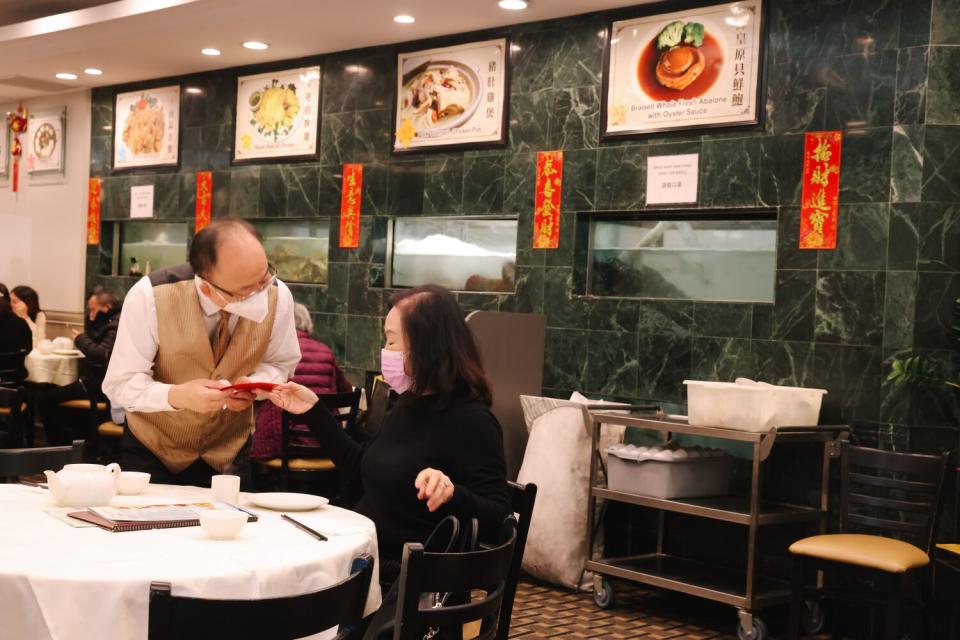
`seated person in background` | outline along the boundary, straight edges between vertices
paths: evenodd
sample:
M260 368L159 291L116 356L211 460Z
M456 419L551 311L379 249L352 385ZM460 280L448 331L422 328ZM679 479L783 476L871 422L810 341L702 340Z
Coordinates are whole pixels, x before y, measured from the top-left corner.
M365 451L342 430L311 390L296 383L285 383L271 393L271 401L291 413L304 414L304 419L348 482L362 483L363 496L354 509L373 520L376 526L381 563L380 580L388 583L397 579L404 542L423 542L440 520L451 513L464 521L474 517L479 519L481 540L496 541L502 521L510 511L501 425L490 410L491 389L481 364L479 351L453 294L433 284L400 292L391 300L392 308L384 321L386 345L381 354L381 367L386 382L400 395L394 407L385 415L379 432Z
M46 338L45 330L46 322L45 314L40 309L38 294L33 288L23 285L12 288L10 300L14 313L27 322L32 333L32 346L36 347L38 343Z
M38 404L48 443L52 445L67 445L74 439L88 439L92 434L88 433L90 426L87 415L59 406L61 402L102 396L101 386L117 335L121 308L116 296L111 292L101 288L88 299L88 315L85 321L85 330L82 334L73 329L75 346L85 355L80 364L81 370L79 379L72 384L52 389L41 396Z
M0 283L0 353L14 353L22 350L29 353L32 348L32 339L30 329L26 322L13 312L9 299L4 293L7 288ZM21 382L26 378L27 373L22 361L18 360L17 371L11 374L9 382ZM5 378L3 382L8 382Z
M326 345L310 337L313 331L313 322L309 311L303 304L298 303L294 305L294 320L301 353L301 359L295 370L292 381L305 386L318 394L350 392L353 388L340 369L330 348ZM281 444L281 431L280 408L269 402L261 402L257 408L256 429L253 435L250 457L254 459L268 459L280 456Z

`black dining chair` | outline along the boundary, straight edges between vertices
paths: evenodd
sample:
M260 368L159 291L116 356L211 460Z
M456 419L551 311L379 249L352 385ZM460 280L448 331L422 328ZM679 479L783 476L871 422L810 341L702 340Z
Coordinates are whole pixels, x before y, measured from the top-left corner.
M936 533L946 475L948 455L909 454L855 446L845 441L842 446L840 533L808 537L793 543L789 549L794 559L789 637L797 640L802 626L806 632L815 633L823 626L823 615L818 602L823 597L872 603L884 608L886 620L886 639L900 639L900 619L906 593L913 579L919 579L921 590L926 595L930 590L930 576L927 570ZM853 574L868 579L872 586L862 589L830 585L819 590L806 589L805 575L811 569L824 570L828 577ZM883 637L874 633L871 637Z
M15 387L0 387L0 430L3 434L0 440L0 446L8 446L19 447L23 446L26 433L27 418L27 409L26 390L22 385Z
M66 446L32 448L0 449L0 482L9 481L16 481L17 477L39 474L46 470L58 470L67 464L81 462L85 442L81 440L74 440L72 445Z
M464 625L479 626L469 635L477 640L492 640L497 637L499 617L517 538L516 520L511 516L506 519L501 545L464 553L425 553L423 545L416 543L405 543L402 558L396 611L393 628L393 640L422 640L426 636L437 638L464 638ZM462 605L460 597L451 606L435 606L444 601L444 594L471 594Z
M512 616L512 611L519 580L524 552L537 493L537 486L533 483L521 484L513 482L508 482L510 489L511 507L517 518L517 529L516 542L502 602L496 640L507 640Z
M374 561L370 555L364 554L354 559L350 576L337 584L322 590L296 596L250 600L223 600L173 596L170 583L152 582L150 588L148 640L208 640L212 638L229 638L233 640L292 640L316 634L339 625L336 640L349 639L362 618L371 580Z
M0 352L0 385L9 386L18 386L26 379L25 359L27 355L27 351L23 349L11 352Z
M281 416L281 455L276 458L258 461L258 466L269 475L279 475L280 485L283 491L288 491L293 484L319 487L324 494L338 492L343 487L337 487L336 467L320 443L304 439L312 437L309 429L297 415L282 411ZM324 403L331 415L348 433L355 430L361 394L361 390L357 388L350 392L330 394L319 394L320 401Z

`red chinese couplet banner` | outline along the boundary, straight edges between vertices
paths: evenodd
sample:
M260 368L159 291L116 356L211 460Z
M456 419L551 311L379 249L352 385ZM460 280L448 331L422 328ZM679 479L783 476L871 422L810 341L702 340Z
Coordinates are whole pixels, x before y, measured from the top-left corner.
M841 131L813 132L805 134L802 197L799 243L799 249L836 249L838 215L838 204L842 135Z
M210 224L211 220L212 202L212 171L197 172L196 178L195 213L195 233L200 231Z
M556 249L559 245L559 233L562 181L563 157L563 151L547 151L537 153L537 169L534 226L533 249Z
M357 248L359 244L360 216L362 197L363 164L343 164L343 171L340 222L340 231L339 248Z
M87 228L87 244L96 245L100 243L100 224L101 202L101 186L102 182L100 178L89 178L88 195Z

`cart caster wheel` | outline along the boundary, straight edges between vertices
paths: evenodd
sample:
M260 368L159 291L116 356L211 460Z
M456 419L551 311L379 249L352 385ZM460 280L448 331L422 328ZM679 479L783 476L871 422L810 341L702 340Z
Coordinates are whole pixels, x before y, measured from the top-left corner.
M602 579L599 588L594 587L593 596L596 605L602 609L610 609L614 604L615 595L612 583L607 579Z
M765 624L760 618L754 616L753 618L752 633L748 633L742 624L738 624L737 631L737 636L739 640L769 640L769 633Z
M803 610L800 622L803 633L810 635L814 635L820 633L823 629L825 625L825 614L821 603L817 601L805 601Z

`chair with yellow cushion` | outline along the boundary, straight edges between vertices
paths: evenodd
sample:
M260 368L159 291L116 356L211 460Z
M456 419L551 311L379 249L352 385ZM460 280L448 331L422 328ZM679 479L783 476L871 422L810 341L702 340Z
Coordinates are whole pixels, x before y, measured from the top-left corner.
M310 431L296 415L283 411L281 415L281 457L257 461L261 468L272 474L279 474L281 488L285 491L289 490L291 484L313 481L320 484L322 493L333 493L337 484L336 467L325 452L323 446L312 439ZM355 429L359 408L361 390L357 388L352 391L343 393L320 394L319 398L338 422L350 433Z
M794 560L789 638L799 638L805 596L812 591L804 588L808 570L823 570L829 575L840 573L856 573L869 579L881 593L854 593L828 587L815 595L872 602L885 607L886 639L899 639L901 610L905 600L904 593L914 579L919 579L924 594L929 590L928 567L938 521L948 455L907 454L854 446L843 443L840 533L808 537L794 542L789 548ZM815 632L823 623L818 604L807 607L805 630Z

